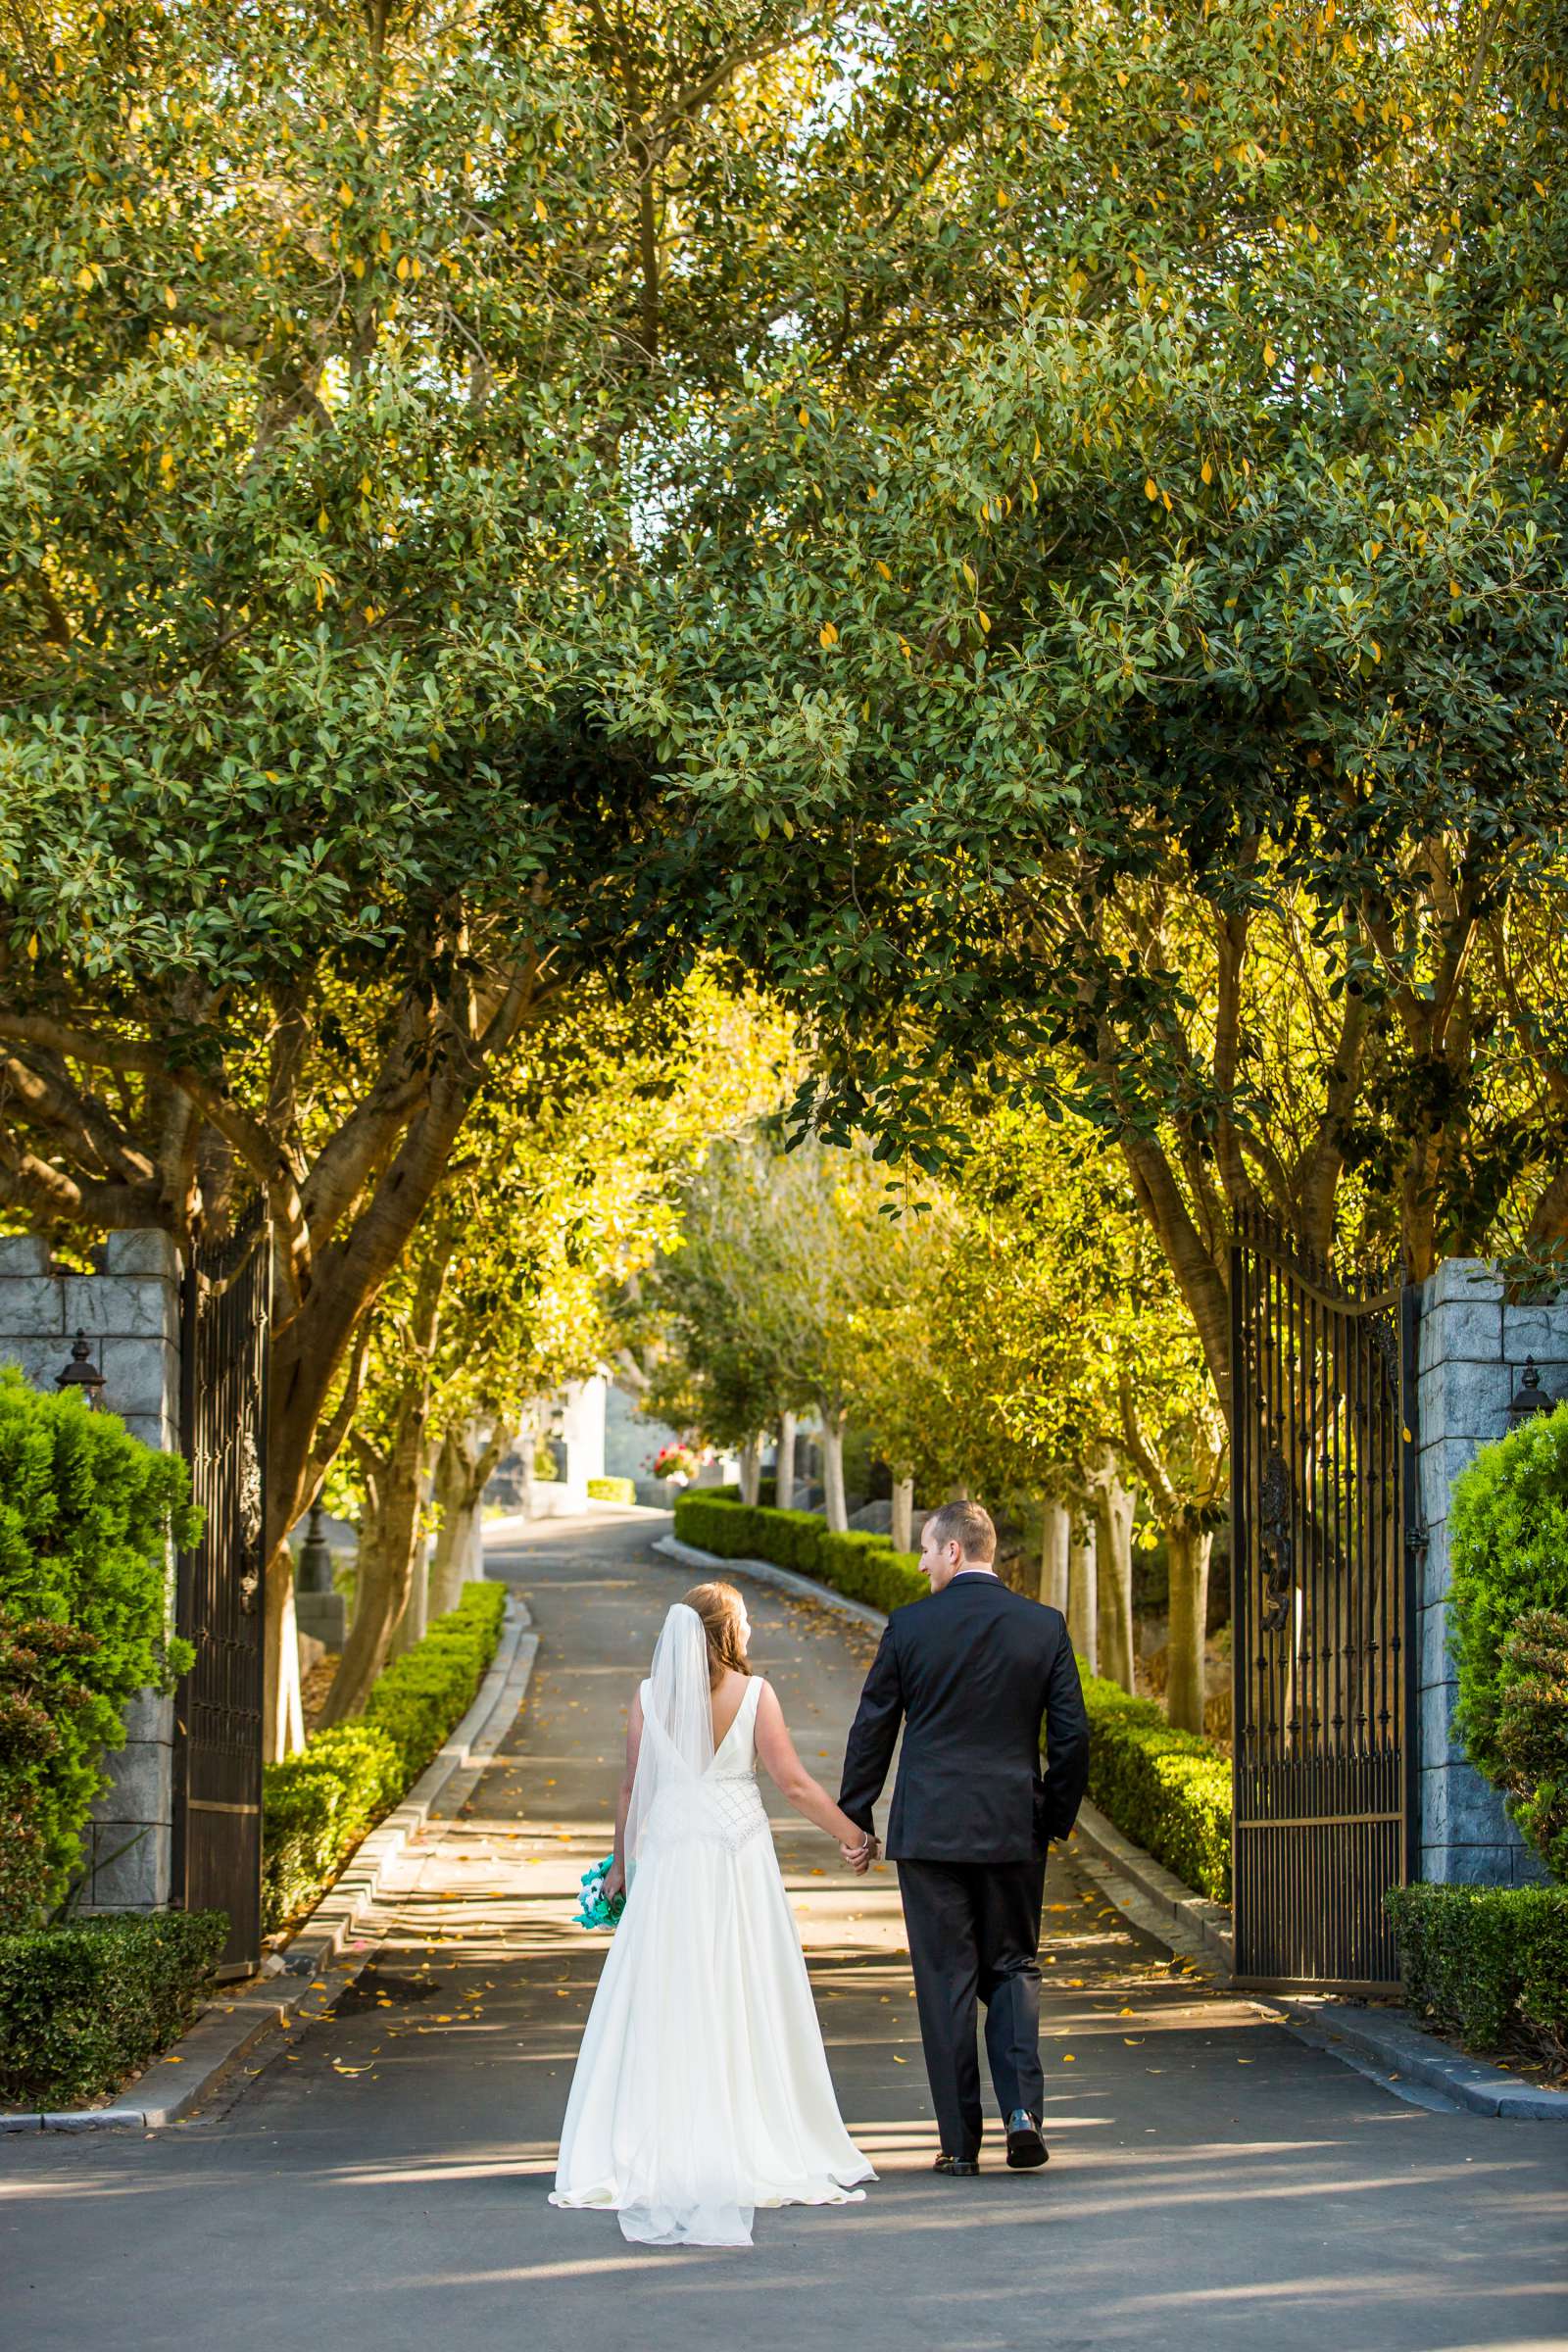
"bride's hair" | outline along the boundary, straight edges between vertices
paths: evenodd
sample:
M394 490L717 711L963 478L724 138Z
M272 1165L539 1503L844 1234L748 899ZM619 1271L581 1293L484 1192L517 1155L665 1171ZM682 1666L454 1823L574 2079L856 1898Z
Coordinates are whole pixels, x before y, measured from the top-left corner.
M684 1605L692 1609L702 1622L708 1645L710 1689L716 1687L726 1669L750 1676L751 1670L744 1649L741 1630L742 1608L741 1596L734 1588L721 1582L710 1582L693 1587L683 1597Z

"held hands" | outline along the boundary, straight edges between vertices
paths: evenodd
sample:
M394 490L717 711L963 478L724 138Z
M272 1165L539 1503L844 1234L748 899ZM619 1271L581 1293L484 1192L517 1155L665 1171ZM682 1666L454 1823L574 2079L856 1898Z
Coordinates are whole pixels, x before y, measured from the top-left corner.
M848 1867L858 1876L865 1876L880 1852L879 1842L873 1834L867 1832L857 1844L841 1843L841 1852Z

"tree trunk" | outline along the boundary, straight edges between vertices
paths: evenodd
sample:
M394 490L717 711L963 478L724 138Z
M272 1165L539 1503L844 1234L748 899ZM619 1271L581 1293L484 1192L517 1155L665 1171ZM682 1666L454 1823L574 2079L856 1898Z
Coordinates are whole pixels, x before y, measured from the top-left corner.
M476 1505L469 1518L463 1578L464 1583L487 1581L484 1555L482 1506Z
M454 1605L466 1570L467 1523L464 1513L464 1494L466 1483L466 1446L471 1424L450 1425L444 1432L434 1466L432 1492L438 1522L429 1575L429 1613L432 1618L446 1614Z
M847 1531L847 1506L844 1484L843 1446L846 1415L824 1412L822 1433L824 1500L825 1519L829 1532L842 1533Z
M440 1517L431 1567L428 1612L432 1620L456 1608L465 1582L483 1578L481 1517L483 1492L515 1434L516 1424L501 1415L488 1428L476 1418L447 1428L437 1461L434 1490Z
M1097 1480L1093 1496L1096 1536L1098 1633L1102 1672L1130 1692L1135 1689L1131 1541L1136 1499L1111 1469Z
M759 1434L746 1439L740 1450L740 1478L741 1499L744 1504L755 1508L759 1501L761 1467L762 1441Z
M392 1441L384 1455L376 1455L362 1439L353 1442L375 1486L375 1506L361 1534L355 1619L321 1717L322 1728L358 1714L390 1654L392 1642L407 1608L414 1576L422 1485L426 1384L423 1378L406 1394L394 1421Z
M429 1599L431 1549L428 1536L416 1525L407 1598L389 1646L389 1656L401 1656L423 1638L431 1613ZM425 1496L421 1496L420 1517L422 1521Z
M266 1569L264 1637L267 1646L264 1662L265 1705L263 1731L264 1761L276 1761L295 1753L304 1745L304 1734L292 1558L285 1541L270 1558Z
M1043 1520L1039 1592L1040 1602L1057 1608L1065 1617L1068 1609L1068 1568L1071 1515L1066 1504L1049 1497L1042 1504Z
M527 1014L528 994L514 987L479 1047L456 1033L438 1038L431 1054L428 1089L373 1183L349 1175L349 1161L326 1172L322 1155L305 1192L306 1217L319 1215L331 1237L318 1250L304 1301L276 1329L269 1351L268 1537L271 1558L318 1492L320 1480L347 1437L353 1413L326 1409L357 1332L409 1245L446 1170L490 1055L515 1036ZM283 1641L282 1622L288 1603L283 1576L269 1569L265 1656L281 1681L268 1691L266 1719L275 1727L289 1717L287 1679L292 1673L297 1708L297 1642ZM361 1189L366 1203L349 1222L348 1203ZM335 1186L342 1204L334 1214L325 1203Z
M1097 1579L1095 1525L1088 1509L1075 1509L1071 1514L1068 1578L1068 1629L1074 1649L1089 1672L1098 1672Z
M785 1410L780 1413L776 1467L776 1508L794 1509L797 1420L794 1411Z
M1187 1520L1166 1530L1169 1570L1169 1627L1167 1646L1168 1675L1166 1696L1166 1717L1173 1727L1201 1733L1203 1726L1204 1698L1204 1643L1211 1533Z
M914 1492L912 1476L900 1474L894 1481L892 1493L892 1540L894 1547L901 1551L907 1552L913 1549L913 1523Z

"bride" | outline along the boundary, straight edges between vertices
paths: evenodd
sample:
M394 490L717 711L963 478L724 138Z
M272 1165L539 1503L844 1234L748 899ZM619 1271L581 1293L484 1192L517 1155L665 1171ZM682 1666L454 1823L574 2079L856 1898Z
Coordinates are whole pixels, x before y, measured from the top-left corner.
M747 1665L749 1624L741 1595L727 1584L701 1584L669 1611L630 1713L612 1864L605 1892L628 1891L584 2032L562 2136L554 2205L616 2210L626 2239L654 2245L750 2245L754 2208L858 2201L874 2171L845 2132L832 2085L794 1917L786 1895L755 1773L758 1754L788 1802L862 1861L869 1842L799 1762L775 1691Z

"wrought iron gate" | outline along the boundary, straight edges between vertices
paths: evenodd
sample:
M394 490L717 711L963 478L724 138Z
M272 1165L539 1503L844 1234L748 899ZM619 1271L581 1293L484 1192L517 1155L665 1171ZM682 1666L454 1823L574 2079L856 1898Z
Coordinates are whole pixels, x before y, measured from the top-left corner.
M191 1466L194 1497L207 1514L199 1544L178 1559L176 1623L198 1654L175 1698L173 1901L186 1909L222 1908L231 1922L220 1974L245 1974L259 1962L261 1931L261 1782L263 1741L266 1396L271 1253L268 1224L258 1211L228 1241L195 1249L187 1266L182 1304L182 1450Z
M1415 1522L1414 1348L1416 1294L1397 1284L1351 1286L1258 1217L1244 1221L1232 1253L1233 1474L1234 1884L1236 1974L1253 1986L1396 1990L1399 1973L1382 1894L1405 1879L1414 1837L1414 1662L1412 1530Z

